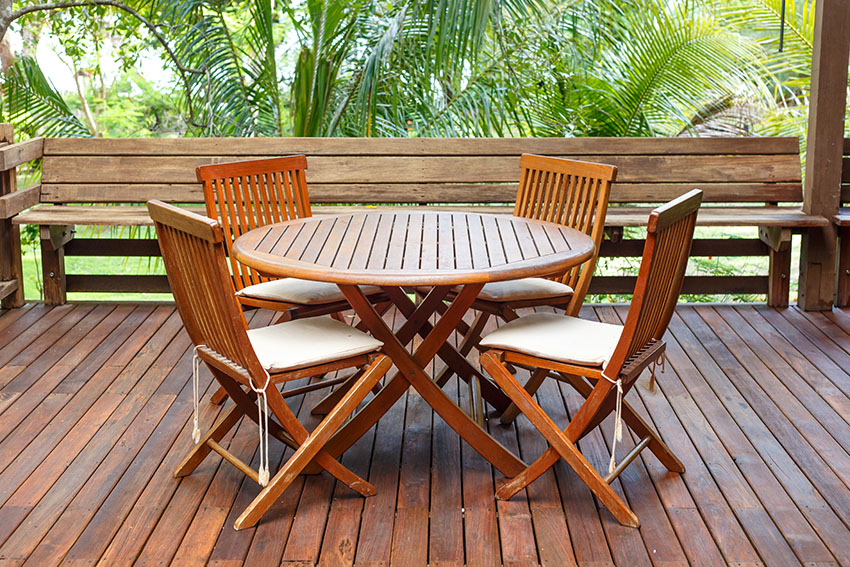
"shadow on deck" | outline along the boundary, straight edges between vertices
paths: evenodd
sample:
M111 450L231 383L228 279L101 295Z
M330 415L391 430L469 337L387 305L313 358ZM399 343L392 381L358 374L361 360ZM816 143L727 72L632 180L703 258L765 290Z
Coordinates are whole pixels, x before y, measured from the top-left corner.
M643 521L639 530L619 526L562 463L509 502L493 500L498 475L412 393L344 456L344 463L377 486L378 495L365 501L325 474L298 478L256 528L235 533L231 525L259 488L213 454L193 475L178 481L170 473L190 446L192 349L172 306L81 304L51 308L36 304L0 316L0 565L212 565L221 566L314 565L426 565L665 565L850 565L850 374L850 311L814 314L749 306L680 307L670 326L667 367L654 394L639 385L629 397L635 407L648 416L688 469L683 476L668 474L648 451L614 483ZM522 418L516 427L489 426L499 439L528 461L546 447ZM549 381L538 394L542 404L559 423L579 405L576 394ZM605 469L613 425L611 420L580 443L597 468ZM256 461L257 427L246 421L226 441L234 453ZM601 306L585 310L585 315L613 322L626 314L620 307ZM321 392L289 400L303 417ZM211 424L219 410L202 399L201 423ZM270 314L257 313L252 325L267 324ZM451 384L464 406L467 388ZM280 446L273 444L272 462L285 456ZM202 371L202 387L210 386L209 373Z

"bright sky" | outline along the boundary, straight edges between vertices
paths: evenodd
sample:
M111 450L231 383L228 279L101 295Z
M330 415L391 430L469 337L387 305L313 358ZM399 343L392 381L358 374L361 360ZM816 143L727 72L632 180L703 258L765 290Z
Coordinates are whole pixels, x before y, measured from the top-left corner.
M57 54L63 52L58 42L46 32L41 38L35 54L41 69L59 91L63 93L77 93L71 68ZM146 80L155 82L157 86L163 87L170 83L172 75L169 71L163 69L163 65L157 53L149 50L142 55L137 66L138 71ZM101 61L102 71L107 80L116 78L120 71L119 67L115 60L110 56L112 49L108 43L102 46L103 54ZM19 54L22 44L20 34L16 31L10 30L9 34L13 51Z

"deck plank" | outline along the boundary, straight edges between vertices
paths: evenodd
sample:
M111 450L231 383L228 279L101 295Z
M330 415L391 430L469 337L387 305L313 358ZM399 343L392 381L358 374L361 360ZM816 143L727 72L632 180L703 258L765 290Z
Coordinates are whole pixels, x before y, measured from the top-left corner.
M0 566L183 565L242 567L256 565L385 566L617 565L758 567L787 565L850 566L850 373L850 310L819 314L744 305L681 306L667 335L669 363L654 392L646 390L644 376L628 399L637 412L653 424L688 469L684 475L670 474L650 453L643 454L613 485L642 519L639 531L619 526L563 462L507 503L493 497L497 472L465 444L413 393L394 406L368 434L343 455L343 462L375 485L379 494L364 500L325 474L299 477L255 528L235 533L231 524L259 489L217 456L208 457L192 475L176 481L170 473L191 445L191 348L173 306L81 304L51 308L39 304L0 313ZM509 428L490 420L488 429L528 461L547 447L522 416ZM581 399L564 385L547 380L536 397L557 423L565 423ZM612 441L613 417L579 443L594 466L605 469ZM256 424L245 419L222 443L257 466ZM286 400L310 427L319 421L308 413L322 391ZM586 307L583 316L621 323L625 307ZM469 401L465 384L453 378L446 391L465 408ZM205 402L200 405L202 423L211 423L223 408ZM272 443L272 467L292 452ZM252 325L268 324L271 313L251 313ZM203 369L200 388L209 395L215 385ZM621 456L637 441L627 435L616 449ZM385 316L397 326L401 319L392 311Z

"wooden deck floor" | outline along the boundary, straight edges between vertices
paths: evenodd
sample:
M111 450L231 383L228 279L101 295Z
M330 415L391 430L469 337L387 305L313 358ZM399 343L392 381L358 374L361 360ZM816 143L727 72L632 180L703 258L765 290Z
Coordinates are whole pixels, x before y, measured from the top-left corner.
M639 530L620 527L563 464L509 502L494 501L496 474L414 395L409 395L344 456L344 463L377 485L378 495L365 501L323 474L298 479L256 529L234 532L232 522L258 490L255 484L213 455L192 476L176 481L170 473L190 445L191 397L191 349L172 306L78 304L52 308L33 304L0 317L0 565L212 565L221 566L314 565L502 565L663 566L850 565L850 312L813 314L748 306L680 307L671 325L668 366L654 394L639 386L629 397L651 420L688 468L683 476L668 474L647 451L615 484L643 521ZM522 418L515 427L490 426L498 437L528 460L545 447ZM561 422L577 405L576 395L549 382L540 393L541 403ZM606 465L612 427L610 422L581 442L582 449L600 469ZM256 458L256 427L244 422L226 442L236 454ZM625 314L621 308L599 307L586 310L586 315L614 321ZM307 421L315 393L291 402ZM210 424L219 410L203 400L201 423ZM269 315L259 313L252 324L266 324ZM286 456L273 443L273 462ZM201 385L209 387L209 375L204 371ZM463 399L466 388L452 388Z

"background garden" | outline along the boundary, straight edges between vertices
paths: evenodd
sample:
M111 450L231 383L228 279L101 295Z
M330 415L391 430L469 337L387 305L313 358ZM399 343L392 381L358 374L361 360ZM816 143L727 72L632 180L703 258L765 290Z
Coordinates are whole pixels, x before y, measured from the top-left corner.
M0 0L1 121L13 122L19 141L31 136L169 137L180 136L728 136L791 135L805 141L814 14L813 3L803 0L638 1L452 0L308 0L299 2L247 1L75 1L46 4ZM69 258L68 271L162 273L156 261ZM766 259L703 258L691 260L690 273L764 273ZM37 233L28 227L24 238L27 299L39 297ZM607 273L632 273L638 261L601 259L599 269ZM704 236L754 237L755 229L701 229ZM37 180L38 170L23 171L22 187ZM723 296L722 300L757 300L762 298ZM151 237L150 231L141 228L134 236Z

